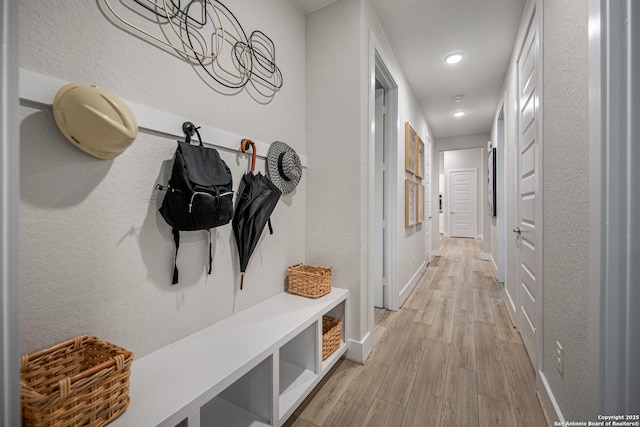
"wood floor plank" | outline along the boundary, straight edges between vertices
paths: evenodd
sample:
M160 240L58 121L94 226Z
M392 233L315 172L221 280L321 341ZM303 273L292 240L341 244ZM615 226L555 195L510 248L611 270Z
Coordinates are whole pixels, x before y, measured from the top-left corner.
M457 293L456 298L456 311L460 310L465 311L474 312L474 308L473 291L469 283L463 283L460 287Z
M458 277L461 282L469 283L472 282L472 267L471 263L467 257L461 264L462 269L461 270L456 276Z
M428 289L420 285L416 285L416 287L405 303L404 307L417 310L423 305L426 295Z
M511 395L506 375L501 348L495 332L495 325L482 322L475 322L476 362L476 367L478 386L478 393L494 399L506 402L511 402Z
M438 288L441 292L441 296L444 297L451 298L455 299L457 295L457 292L460 286L456 278L450 275L448 275L443 277L439 284L439 288Z
M456 310L454 317L452 336L451 343L449 364L455 366L466 369L475 371L476 367L475 337L474 320L473 312L460 310Z
M492 399L483 395L478 395L479 427L513 426L517 425L513 408L511 404L505 402Z
M421 280L422 285L428 288L439 269L438 267L433 265L433 260L429 265L426 271ZM439 257L437 257L433 259L439 259Z
M369 427L401 427L403 421L404 411L404 407L376 398L373 403L368 413L363 425Z
M518 343L523 343L520 335L516 330L509 315L505 301L502 299L493 299L493 316L495 321L497 337L501 340L510 341Z
M417 311L413 321L431 325L432 325L435 318L436 313L437 309L441 296L441 291L437 290L429 289L426 294L425 300L423 302L423 306Z
M535 373L525 349L524 344L503 341L501 346L505 361L507 377L511 391L511 395L514 411L518 426L546 426L546 420L538 399L535 386Z
M383 382L378 392L377 397L386 401L400 406L405 407L409 398L421 360L424 348L429 332L430 326L420 323L414 322L410 324L409 329L401 345L400 349L396 354L395 359L388 372L387 377Z
M417 310L407 308L403 308L394 315L387 327L387 330L380 340L375 346L369 358L373 362L383 364L389 366L392 364L399 347L407 332L408 326L416 315Z
M449 352L449 344L435 340L427 340L420 365L418 369L409 400L407 404L403 423L403 427L413 426L420 427L439 426L446 382L446 369Z
M326 376L326 380L321 386L316 388L300 407L301 411L296 411L296 415L303 419L319 426L323 424L344 393L351 383L358 372L363 369L363 365L347 360L342 360L338 362L338 366L331 374Z
M295 416L290 417L283 425L283 427L320 427L308 421L300 418Z
M486 290L482 289L478 289L474 288L473 291L474 308L474 312L475 320L479 322L495 323L493 313L492 301L489 294Z
M482 261L482 265L484 274L488 277L495 278L495 273L492 265L490 261Z
M462 254L455 262L451 262L449 265L448 272L447 270L447 275L456 277L462 273L463 269L463 259Z
M362 425L366 417L380 387L389 370L388 366L377 363L371 361L367 361L363 368L358 372L345 391L321 427L330 427L358 426Z
M445 389L441 426L452 426L469 427L478 426L478 401L477 392L476 373L456 366L449 365Z
M380 341L386 332L387 330L388 329L384 326L379 326L379 325L375 327L374 332L374 343L376 343Z
M432 326L428 338L447 342L451 342L451 337L453 325L453 320L455 304L455 299L442 297L440 300Z

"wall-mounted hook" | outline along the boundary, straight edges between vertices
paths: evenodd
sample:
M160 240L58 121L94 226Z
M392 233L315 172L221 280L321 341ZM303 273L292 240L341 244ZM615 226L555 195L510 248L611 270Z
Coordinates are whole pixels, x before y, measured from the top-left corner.
M201 146L203 145L202 140L198 131L200 127L196 127L192 122L184 122L182 125L182 129L185 134L185 142L190 143L191 143L191 137L195 134L193 133L197 134Z

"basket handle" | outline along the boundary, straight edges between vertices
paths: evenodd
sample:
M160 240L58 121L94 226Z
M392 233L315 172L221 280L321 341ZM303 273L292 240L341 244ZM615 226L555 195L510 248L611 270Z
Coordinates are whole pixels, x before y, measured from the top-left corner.
M88 339L88 335L81 335L75 337L71 339L60 343L53 346L32 354L26 355L21 356L21 369L24 370L29 360L35 359L37 358L55 351L61 348L67 347L73 343L74 345L74 350L78 350L86 339Z
M65 399L69 396L71 389L71 380L68 376L58 381L59 396L60 400L64 400Z

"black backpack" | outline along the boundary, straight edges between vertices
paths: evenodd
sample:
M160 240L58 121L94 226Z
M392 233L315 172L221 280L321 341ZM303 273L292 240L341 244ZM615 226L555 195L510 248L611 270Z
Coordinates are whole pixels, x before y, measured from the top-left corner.
M217 149L204 147L197 128L191 123L187 122L183 126L186 136L185 142L178 141L171 177L167 186L157 185L158 189L167 191L159 211L166 221L171 226L176 249L175 254L172 284L178 284L177 255L181 231L205 230L209 231L209 265L208 274L211 274L212 257L211 250L211 236L210 229L229 223L233 215L233 206L232 175L228 165L221 159ZM199 145L191 145L191 137L194 131L198 136Z

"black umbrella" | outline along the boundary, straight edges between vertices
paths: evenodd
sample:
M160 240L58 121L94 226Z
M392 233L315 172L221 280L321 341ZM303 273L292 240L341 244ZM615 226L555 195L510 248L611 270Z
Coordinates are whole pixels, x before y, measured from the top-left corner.
M246 152L248 144L252 149L252 156L251 171L244 174L239 185L237 201L232 222L232 226L239 254L241 277L240 289L243 289L243 280L247 265L252 254L255 249L263 230L281 195L281 191L266 177L260 173L254 174L256 155L255 145L251 140L243 139L241 145L242 152Z

